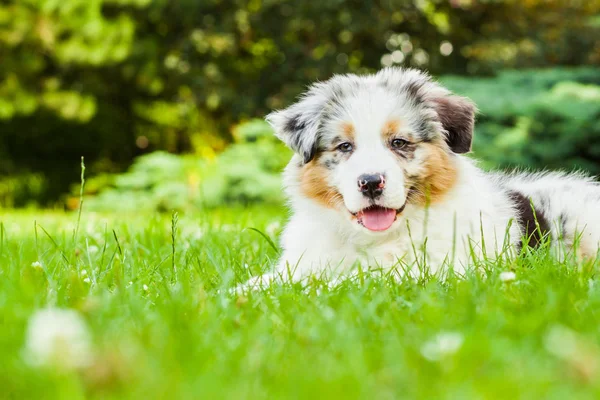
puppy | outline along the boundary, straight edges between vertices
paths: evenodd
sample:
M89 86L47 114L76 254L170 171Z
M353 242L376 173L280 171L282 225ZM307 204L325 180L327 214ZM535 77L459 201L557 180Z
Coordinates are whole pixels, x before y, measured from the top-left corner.
M475 107L471 100L455 95L434 81L425 73L412 69L388 68L372 75L343 75L312 85L299 101L288 108L268 115L267 119L280 139L295 152L284 173L284 186L293 213L282 235L282 256L274 272L250 280L244 288L266 285L279 278L285 281L299 281L315 274L334 278L353 270L353 267L393 269L401 276L408 274L416 276L426 268L432 273L452 271L461 274L480 260L515 256L523 246L538 246L546 237L551 246L562 249L563 256L575 248L579 257L596 257L600 241L600 185L591 178L576 174L553 173L521 174L486 173L464 154L470 152L473 135Z

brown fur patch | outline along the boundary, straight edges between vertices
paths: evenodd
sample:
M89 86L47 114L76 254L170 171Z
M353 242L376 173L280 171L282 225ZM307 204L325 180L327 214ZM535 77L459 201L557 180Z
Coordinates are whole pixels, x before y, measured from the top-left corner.
M340 193L334 188L328 185L327 178L328 170L323 166L319 164L317 160L313 160L302 167L300 178L300 184L301 190L305 196L315 200L326 207L336 209L343 203L343 199Z
M398 120L388 120L384 125L382 131L382 135L386 140L396 136L401 126L401 122Z
M455 184L457 180L457 169L451 156L445 149L438 144L430 143L422 143L421 146L427 154L425 158L424 172L416 180L413 184L412 194L410 194L411 202L421 204L433 204L443 200L445 195Z
M350 140L354 141L355 135L355 129L353 124L349 122L343 122L341 125L342 131L345 137Z
M399 120L388 120L384 125L381 132L382 136L384 142L389 144L393 139L398 138L402 138L408 141L413 143L418 139L409 132L403 132L400 136L399 133L403 126L402 122Z

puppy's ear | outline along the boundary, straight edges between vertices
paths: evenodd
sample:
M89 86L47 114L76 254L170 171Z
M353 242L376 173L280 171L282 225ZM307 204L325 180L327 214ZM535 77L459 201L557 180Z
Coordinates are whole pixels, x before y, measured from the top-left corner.
M447 133L446 140L452 151L461 154L469 152L472 144L476 107L469 99L451 94L433 98L432 100L441 124Z
M299 101L286 109L273 112L266 117L267 122L272 126L275 131L276 136L286 144L291 149L302 157L305 163L310 162L315 156L317 149L319 137L319 127L322 114L327 101L324 84L316 84L308 92L303 95Z

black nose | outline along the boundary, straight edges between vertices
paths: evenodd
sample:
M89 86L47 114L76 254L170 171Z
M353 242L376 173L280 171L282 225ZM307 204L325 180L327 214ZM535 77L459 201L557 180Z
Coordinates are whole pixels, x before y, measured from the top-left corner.
M358 177L358 185L359 191L363 193L363 195L371 199L375 199L381 195L385 186L385 179L383 175L379 174L364 174Z

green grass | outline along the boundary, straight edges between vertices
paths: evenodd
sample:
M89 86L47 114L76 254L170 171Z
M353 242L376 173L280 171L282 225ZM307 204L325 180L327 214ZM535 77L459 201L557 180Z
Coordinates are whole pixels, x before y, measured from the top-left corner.
M557 263L542 250L510 265L491 266L482 273L441 282L433 278L396 283L380 276L364 276L331 289L317 280L308 288L285 285L239 297L222 290L263 271L277 258L277 253L263 236L248 227L267 232L276 241L273 222L284 222L284 210L220 210L207 215L178 215L173 248L171 216L119 215L104 216L83 212L76 244L73 240L77 214L3 213L0 230L0 398L22 399L47 398L194 398L363 398L367 399L418 398L453 399L472 398L598 398L600 391L600 285L596 281L594 266ZM74 309L81 314L91 333L95 356L90 366L72 371L31 365L24 353L28 322L35 311L48 306ZM499 273L512 270L517 280L503 283Z

